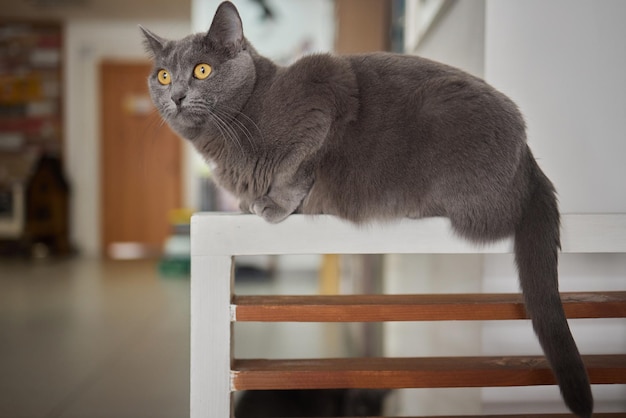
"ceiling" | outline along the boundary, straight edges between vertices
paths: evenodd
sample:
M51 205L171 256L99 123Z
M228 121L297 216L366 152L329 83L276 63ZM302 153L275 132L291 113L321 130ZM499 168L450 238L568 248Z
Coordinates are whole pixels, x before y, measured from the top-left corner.
M0 9L0 18L32 19L45 20L90 19L158 19L189 20L191 16L191 0L13 0L1 1L4 5Z

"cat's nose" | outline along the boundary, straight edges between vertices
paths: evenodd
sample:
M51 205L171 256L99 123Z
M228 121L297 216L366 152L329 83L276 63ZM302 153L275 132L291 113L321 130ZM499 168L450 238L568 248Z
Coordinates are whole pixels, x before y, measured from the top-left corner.
M176 106L180 107L182 103L186 96L186 94L182 92L176 92L178 93L173 93L171 96L172 102L173 100L176 105Z

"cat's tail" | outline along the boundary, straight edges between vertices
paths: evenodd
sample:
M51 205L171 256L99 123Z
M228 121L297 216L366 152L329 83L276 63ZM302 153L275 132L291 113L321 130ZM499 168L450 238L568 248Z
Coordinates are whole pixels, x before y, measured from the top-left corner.
M593 407L593 399L586 370L568 325L560 298L558 287L558 251L560 247L560 219L554 187L538 166L532 155L528 153L528 159L531 166L530 181L531 193L522 217L516 228L514 242L516 260L527 313L530 317L539 341L556 377L565 403L573 413L583 418L591 418Z

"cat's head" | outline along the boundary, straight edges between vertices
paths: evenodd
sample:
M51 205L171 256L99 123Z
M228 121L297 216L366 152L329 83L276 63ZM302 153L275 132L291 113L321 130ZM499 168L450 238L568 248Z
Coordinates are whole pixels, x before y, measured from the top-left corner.
M153 70L148 79L149 88L152 100L161 115L174 130L187 139L193 139L220 128L221 121L237 113L246 102L253 89L256 76L250 48L243 34L241 19L235 6L229 2L224 2L218 7L209 31L188 36L180 40L167 40L140 26L144 36L144 43L154 62Z

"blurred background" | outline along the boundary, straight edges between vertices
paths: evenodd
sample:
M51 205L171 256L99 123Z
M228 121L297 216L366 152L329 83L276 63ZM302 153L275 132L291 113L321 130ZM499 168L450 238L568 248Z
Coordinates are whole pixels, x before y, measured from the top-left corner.
M0 6L0 417L184 417L189 415L189 216L197 210L232 210L237 204L214 186L204 162L160 120L148 97L146 78L151 66L143 49L138 23L166 38L177 39L208 28L219 0L18 0ZM563 213L626 213L626 47L626 3L619 0L236 0L247 36L260 52L285 65L310 52L352 53L384 50L416 54L457 66L490 82L517 102L527 120L530 146L544 171L556 184ZM235 292L243 294L303 294L350 292L429 293L518 291L512 256L476 256L321 256L238 259ZM236 356L274 358L361 355L396 356L538 354L540 350L527 321L512 323L405 323L378 325L237 324L235 334ZM556 387L395 391L387 402L388 415L553 412L565 411ZM563 255L560 267L561 291L626 290L626 254ZM626 320L571 320L580 350L587 354L626 352ZM626 411L626 386L593 387L598 411Z

